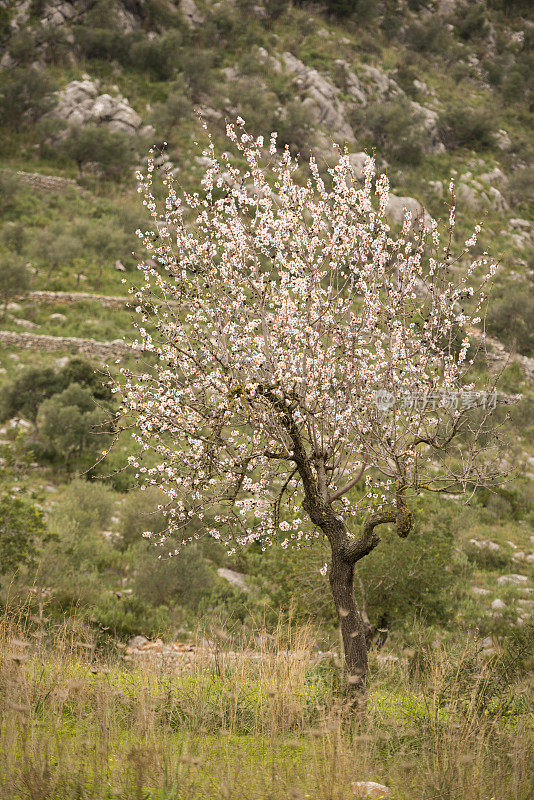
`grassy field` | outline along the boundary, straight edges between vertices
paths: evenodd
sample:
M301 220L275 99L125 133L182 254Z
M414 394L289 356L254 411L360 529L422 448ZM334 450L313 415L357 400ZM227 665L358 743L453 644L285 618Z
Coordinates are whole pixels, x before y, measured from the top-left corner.
M389 666L372 657L372 678L365 708L352 708L342 697L338 664L331 660L313 663L311 630L280 628L264 647L240 642L231 661L223 653L195 661L189 671L180 673L126 664L119 653L96 654L88 630L71 625L47 630L36 620L12 613L3 618L0 657L2 719L0 731L0 795L3 800L109 800L173 799L204 800L315 798L322 800L341 800L355 796L353 783L369 779L388 785L397 800L527 800L531 797L534 744L526 651L532 631L490 660L482 658L475 640L460 648L422 647Z

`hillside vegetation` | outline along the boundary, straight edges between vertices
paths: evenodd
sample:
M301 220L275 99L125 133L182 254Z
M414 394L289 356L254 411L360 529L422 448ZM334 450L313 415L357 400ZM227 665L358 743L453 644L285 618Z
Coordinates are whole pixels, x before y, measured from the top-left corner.
M363 778L392 780L399 798L489 800L495 778L495 800L528 800L526 740L528 700L509 707L496 691L479 706L480 683L521 688L520 698L529 696L528 665L502 679L500 658L531 635L534 600L534 179L534 14L529 0L458 2L451 0L334 0L322 4L276 0L180 0L0 0L0 602L5 611L5 700L11 711L1 735L25 756L26 773L6 761L2 786L7 798L243 797L237 766L225 774L217 742L248 759L250 797L287 797L290 785L301 786L294 797L348 798L351 782ZM137 260L147 257L135 232L152 224L137 191L136 172L154 148L157 199L165 197L164 180L171 177L179 190L196 191L206 166L204 120L218 148L225 148L225 122L240 115L253 135L278 131L278 144L305 158L313 151L323 172L336 159L336 145L347 145L356 174L361 174L366 154L373 154L393 186L388 211L392 227L402 223L403 206L448 223L450 178L455 182L459 243L481 222L480 245L500 263L486 320L491 369L502 370L500 390L523 398L498 414L509 444L502 456L511 476L500 490L419 500L413 534L404 542L393 536L361 563L356 588L375 635L376 675L368 719L349 741L340 739L334 668L320 665L293 678L273 672L259 680L213 670L187 684L192 705L204 694L191 683L208 680L235 703L184 707L181 693L156 673L133 672L119 659L130 636L189 641L201 622L211 649L225 651L246 637L275 642L277 626L313 624L312 648L336 652L339 643L326 578L319 572L328 555L320 539L298 551L252 546L231 557L217 542L195 544L174 559L161 558L140 534L165 529L157 490L140 491L126 461L135 444L126 436L104 461L98 457L111 438L114 401L106 383L106 370L137 361L123 347L133 334L126 290L137 282ZM98 768L84 761L76 790L78 755L88 741L107 750ZM68 660L47 660L58 631L71 643ZM350 742L356 740L364 767L354 776ZM202 782L192 767L200 757L207 766ZM420 767L434 779L423 787L416 779ZM329 773L335 751L341 787ZM268 699L283 686L281 706ZM12 640L37 643L13 649ZM66 749L55 751L58 731ZM19 720L20 739L10 739Z

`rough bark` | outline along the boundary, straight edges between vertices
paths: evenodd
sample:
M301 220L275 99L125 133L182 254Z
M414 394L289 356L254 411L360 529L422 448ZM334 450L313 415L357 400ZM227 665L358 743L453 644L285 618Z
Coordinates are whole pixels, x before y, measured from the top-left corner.
M330 495L324 454L308 454L300 430L293 417L291 410L271 389L263 388L262 392L279 414L279 419L292 444L292 460L300 476L304 492L303 508L307 513L312 523L321 530L331 544L332 558L329 577L331 589L339 620L344 649L348 688L350 693L357 695L365 690L368 670L366 632L365 624L354 597L354 578L355 564L373 550L381 542L375 531L378 525L395 522L398 535L404 538L411 528L412 518L404 499L404 483L398 479L396 490L396 508L371 514L364 525L360 537L356 539L350 537L344 522L331 505L355 484L362 474L350 481L341 489Z
M333 552L329 576L330 585L338 616L343 642L348 689L351 694L363 691L366 683L368 668L365 628L361 614L355 602L353 586L354 580L354 564L343 558L342 554Z

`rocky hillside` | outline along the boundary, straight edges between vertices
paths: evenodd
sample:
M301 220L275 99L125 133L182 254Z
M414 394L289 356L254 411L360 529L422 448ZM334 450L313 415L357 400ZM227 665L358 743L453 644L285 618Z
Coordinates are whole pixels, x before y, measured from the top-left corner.
M196 187L206 165L198 114L208 123L217 145L224 146L224 120L242 116L253 134L278 130L278 141L303 157L314 151L322 170L336 157L336 145L347 146L356 175L361 175L366 153L374 152L394 188L386 211L395 226L407 207L427 225L430 218L448 218L448 180L455 179L459 236L482 221L481 246L501 261L487 323L493 367L504 368L503 390L523 393L523 403L511 411L509 463L515 481L498 496L477 496L469 513L470 531L461 527L462 508L449 503L461 544L454 557L459 576L469 574L469 587L458 618L492 635L508 623L521 624L531 611L534 455L533 378L534 374L533 209L534 15L529 0L492 0L456 3L451 0L332 0L323 5L283 0L70 0L0 0L0 290L1 294L0 375L4 387L24 386L25 367L44 370L68 393L73 382L97 392L79 365L68 374L71 355L82 355L98 365L125 357L130 320L123 281L134 281L138 242L134 232L148 223L136 191L135 172L153 146L160 178L170 173L183 188ZM100 501L109 511L94 530L110 534L91 551L92 574L74 598L48 563L47 581L65 605L92 598L100 625L122 632L150 633L169 623L170 594L155 595L146 582L147 554L129 550L124 491L128 486L127 470L106 483ZM44 435L43 412L12 403L12 416L4 409L2 484L33 497L53 521L71 503L68 482L92 460L78 441L68 460L57 431ZM196 568L210 587L210 603L232 610L252 602L226 583L220 572L229 568L250 573L258 606L281 595L257 568L253 555L241 565L212 552L197 554ZM376 617L385 601L378 588L374 595ZM65 574L79 575L80 565L73 560ZM104 594L95 599L95 585L101 582ZM173 578L171 594L183 591ZM313 569L302 581L319 579ZM209 601L199 595L194 609ZM148 627L136 629L140 616ZM105 479L104 467L93 475Z

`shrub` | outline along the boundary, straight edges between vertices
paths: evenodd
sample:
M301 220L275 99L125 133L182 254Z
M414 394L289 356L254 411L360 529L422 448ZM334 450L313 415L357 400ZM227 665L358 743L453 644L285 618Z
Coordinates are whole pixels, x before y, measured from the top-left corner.
M199 100L201 94L208 92L212 86L213 82L212 65L213 67L213 55L211 51L207 50L188 50L183 55L181 61L181 69L187 83L192 100L196 102Z
M188 89L183 78L181 77L172 83L169 88L169 94L165 102L155 104L153 111L151 120L157 129L162 131L166 134L171 132L174 127L191 115L192 107L187 95Z
M15 570L22 566L30 566L35 563L39 546L45 536L46 531L43 513L38 507L26 498L14 496L7 492L0 496L0 574L5 574Z
M6 420L18 415L35 423L40 405L47 399L63 391L73 382L90 391L91 395L101 401L107 401L111 399L111 392L107 386L103 386L99 376L95 372L90 363L79 357L74 357L62 369L56 372L50 367L28 367L17 376L13 382L3 387L0 393L0 420Z
M424 53L435 52L443 53L447 48L448 40L446 29L444 28L443 21L438 15L433 15L423 22L416 22L408 26L406 33L406 40L413 50Z
M486 8L484 3L463 3L457 5L455 10L454 29L457 36L464 41L468 41L474 38L482 38L487 36L489 27Z
M8 51L10 56L18 66L32 63L35 59L36 53L36 43L33 31L23 28L13 34L10 38L8 46Z
M524 101L526 99L529 82L528 78L523 69L515 68L508 73L502 84L502 93L504 98L507 103L515 103Z
M22 222L6 222L0 232L0 241L10 253L14 253L20 255L25 246L27 237L27 226Z
M486 324L488 332L503 342L511 349L516 349L521 353L528 356L534 355L534 298L532 293L519 286L515 286L501 298L497 298L492 302L488 311Z
M5 212L11 210L16 204L18 200L20 192L20 183L15 174L2 170L0 173L0 212Z
M63 461L68 470L71 465L73 457L104 447L109 438L109 427L106 423L109 415L102 409L97 407L93 396L89 389L83 387L73 382L68 388L44 401L39 408L37 422L40 438L52 454Z
M86 126L72 128L66 138L59 141L56 146L59 153L75 162L81 174L88 164L96 164L106 178L123 178L131 169L135 160L135 151L132 137L126 133L121 131L113 132L102 126Z
M508 198L514 207L522 203L527 203L534 202L534 167L530 166L523 169L516 169L511 175L507 189Z
M162 533L168 525L164 515L157 507L165 502L165 495L156 487L149 487L144 490L139 489L130 491L125 498L121 507L119 529L124 547L140 541L144 531L149 531L155 534Z
M422 115L415 114L408 101L404 99L400 99L381 103L372 104L363 109L354 110L351 120L354 129L363 128L369 132L373 141L388 157L400 163L409 163L416 164L421 161L424 150L430 143L430 136L424 127Z
M289 0L265 0L264 5L266 16L269 21L273 21L278 19L282 16L287 13L289 6Z
M23 294L29 289L30 277L28 269L24 261L20 256L14 255L6 255L0 257L0 296L3 306L2 319L6 318L7 306L11 299Z
M157 80L167 80L173 77L178 67L182 66L183 56L183 36L178 30L172 30L154 39L143 38L131 47L129 58L130 62L135 68L151 72Z
M18 414L29 420L35 422L40 404L61 389L61 385L58 376L51 367L28 367L10 384L4 386L0 395L0 420L4 421L13 417Z
M144 544L137 550L136 561L136 574L134 586L135 594L142 600L156 607L166 605L172 607L178 605L193 610L197 608L202 599L206 598L216 584L216 578L214 572L203 557L200 550L192 546L184 550L179 554L170 558L161 554L155 546Z
M19 127L28 128L55 105L56 99L52 94L56 88L56 84L44 70L40 70L33 67L20 67L4 72L2 84L0 86L0 114L3 124L14 129Z
M82 57L89 59L101 59L107 61L118 61L123 64L129 62L131 53L136 44L140 39L140 34L125 34L119 31L100 28L93 28L85 26L77 26L74 30L75 41Z
M299 100L292 100L275 114L273 130L278 130L278 144L282 146L288 145L294 154L300 152L304 154L312 146L315 127L312 115L309 109L304 103Z
M485 109L471 109L465 105L451 107L440 115L438 124L440 136L447 148L467 147L475 149L488 148L492 143L493 123L490 113Z
M53 509L50 515L50 528L58 535L86 536L99 531L108 526L114 505L113 493L103 484L96 481L92 482L81 479L75 479L69 484L60 501Z

